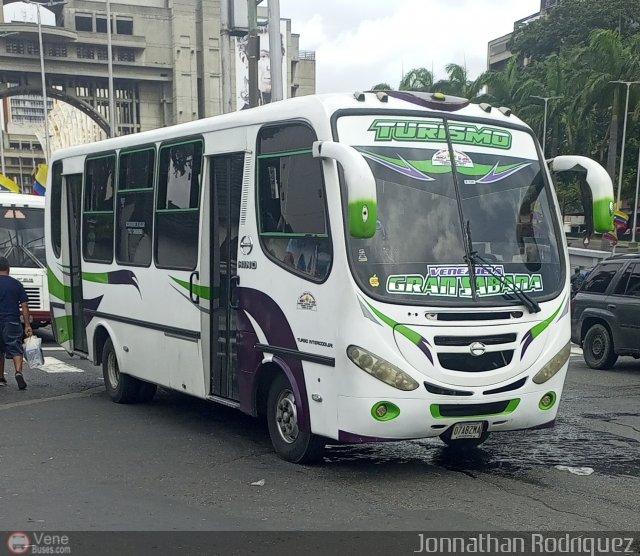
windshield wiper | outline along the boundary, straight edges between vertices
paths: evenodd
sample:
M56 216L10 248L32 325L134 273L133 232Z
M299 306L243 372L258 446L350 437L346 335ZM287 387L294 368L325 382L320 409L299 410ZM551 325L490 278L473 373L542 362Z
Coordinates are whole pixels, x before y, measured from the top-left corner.
M542 310L535 299L522 290L512 282L508 281L505 277L497 273L493 268L493 264L482 257L476 251L472 250L472 239L469 220L467 220L465 229L466 233L466 241L469 245L468 254L464 259L469 263L471 280L475 283L475 267L479 262L484 270L485 270L493 277L498 280L501 285L509 287L512 293L523 303L530 313L537 313ZM471 291L475 291L474 287Z

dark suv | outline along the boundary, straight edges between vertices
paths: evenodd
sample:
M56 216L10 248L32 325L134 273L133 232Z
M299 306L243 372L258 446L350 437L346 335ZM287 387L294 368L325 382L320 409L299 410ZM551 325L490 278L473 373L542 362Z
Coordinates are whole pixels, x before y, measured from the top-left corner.
M595 369L605 369L613 367L619 355L627 355L640 358L640 254L613 256L601 262L592 271L572 301L571 321L572 325L572 341L582 347L584 359L588 366Z

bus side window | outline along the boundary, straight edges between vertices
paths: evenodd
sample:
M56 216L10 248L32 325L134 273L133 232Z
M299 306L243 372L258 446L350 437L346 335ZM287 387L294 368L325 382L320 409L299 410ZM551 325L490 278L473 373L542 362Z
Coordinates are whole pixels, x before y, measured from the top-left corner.
M114 244L114 218L115 154L97 156L86 161L85 170L85 188L83 214L83 256L86 261L105 263L113 262Z
M315 281L323 281L329 273L332 257L332 246L329 234L321 161L312 157L311 146L316 137L311 129L299 123L275 128L270 127L262 130L259 139L259 146L257 178L259 226L260 239L264 249L278 264L295 273Z

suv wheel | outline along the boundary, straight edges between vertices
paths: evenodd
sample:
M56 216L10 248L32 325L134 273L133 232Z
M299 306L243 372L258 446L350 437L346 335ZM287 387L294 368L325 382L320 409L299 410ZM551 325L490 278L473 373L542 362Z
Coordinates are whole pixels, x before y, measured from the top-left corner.
M607 328L601 324L595 324L588 330L583 343L583 354L586 364L593 369L608 369L614 366L618 356L614 351L613 341Z

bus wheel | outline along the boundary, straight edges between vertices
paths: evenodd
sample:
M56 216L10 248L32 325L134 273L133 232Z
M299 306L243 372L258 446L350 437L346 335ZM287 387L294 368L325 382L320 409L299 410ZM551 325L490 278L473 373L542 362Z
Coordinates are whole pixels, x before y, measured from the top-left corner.
M116 354L110 337L104 344L102 361L104 382L108 394L114 402L126 404L138 401L139 387L139 381L133 377L120 373Z
M282 374L278 374L274 379L270 387L267 404L267 417L269 432L274 448L279 457L287 461L295 463L310 463L321 459L325 448L324 439L309 432L304 432L299 429L298 425L296 401L291 387L286 377Z
M454 426L452 426L440 435L440 439L451 449L463 451L469 450L477 447L484 443L488 438L490 433L488 432L483 432L479 438L475 439L451 439L451 434Z
M583 356L585 361L590 368L597 369L609 369L614 365L618 357L614 351L613 341L609 332L606 327L601 324L595 324L586 333L583 344Z

